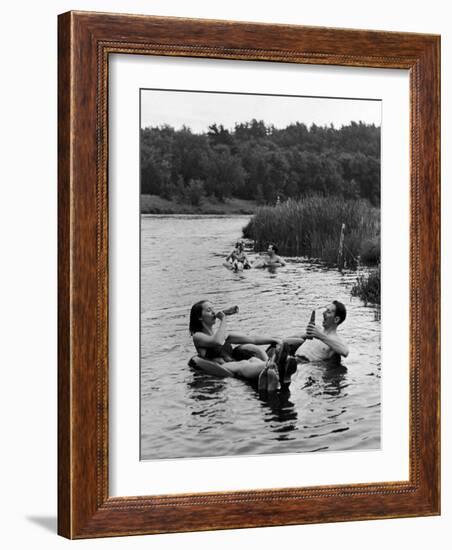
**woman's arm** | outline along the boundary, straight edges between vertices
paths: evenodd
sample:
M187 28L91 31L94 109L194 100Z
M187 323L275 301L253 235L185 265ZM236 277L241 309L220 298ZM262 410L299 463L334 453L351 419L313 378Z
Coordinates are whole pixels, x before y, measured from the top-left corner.
M223 346L227 338L226 327L226 317L223 312L219 312L218 315L220 321L218 329L211 335L206 334L201 332L197 332L193 335L193 339L195 346L204 347L208 347Z

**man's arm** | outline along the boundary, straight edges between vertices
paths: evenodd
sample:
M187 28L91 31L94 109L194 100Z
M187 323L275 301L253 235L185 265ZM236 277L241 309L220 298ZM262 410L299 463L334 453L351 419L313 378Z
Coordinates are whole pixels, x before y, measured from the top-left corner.
M314 325L309 325L307 331L308 335L314 338L318 339L327 345L335 352L343 357L347 357L349 353L349 349L346 343L341 340L338 335L328 335L321 331Z

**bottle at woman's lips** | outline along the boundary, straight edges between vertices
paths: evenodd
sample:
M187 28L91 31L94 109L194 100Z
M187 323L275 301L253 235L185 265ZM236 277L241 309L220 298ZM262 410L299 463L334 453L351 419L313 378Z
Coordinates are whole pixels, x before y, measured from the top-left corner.
M239 309L239 306L237 305L233 306L232 306L221 311L227 316L232 315L238 313ZM217 312L216 317L218 317L218 313Z
M315 324L315 310L312 310L311 316L310 319L308 326L312 324ZM313 339L313 337L311 336L307 336L307 339Z

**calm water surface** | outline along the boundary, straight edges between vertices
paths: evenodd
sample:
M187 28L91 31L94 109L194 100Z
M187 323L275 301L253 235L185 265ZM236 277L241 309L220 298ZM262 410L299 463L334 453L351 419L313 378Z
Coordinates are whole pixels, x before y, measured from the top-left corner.
M223 260L240 234L249 217L189 216L142 216L141 237L141 459L152 459L250 454L376 449L380 447L380 324L373 309L364 307L360 300L350 298L350 288L356 277L354 273L344 274L316 266L301 258L288 260L288 265L273 272L256 268L236 275L222 266ZM238 303L241 313L229 318L229 328L237 332L278 336L288 336L304 331L312 309L317 309L317 323L321 322L320 312L327 303L336 298L346 304L349 316L339 330L350 345L350 353L342 368L329 368L324 365L306 364L300 366L287 393L265 400L260 399L255 387L238 379L220 379L194 370L186 364L195 351L188 330L188 319L191 305L201 299L209 299L218 309ZM257 255L247 251L251 260Z

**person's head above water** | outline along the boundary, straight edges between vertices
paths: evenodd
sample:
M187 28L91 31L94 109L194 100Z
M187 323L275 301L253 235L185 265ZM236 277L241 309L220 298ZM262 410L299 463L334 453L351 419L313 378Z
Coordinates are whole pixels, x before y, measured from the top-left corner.
M189 329L191 335L197 332L200 332L204 329L205 325L209 326L213 326L216 321L216 316L215 311L212 305L209 301L205 300L201 300L193 305L190 312Z
M344 304L336 300L335 300L326 307L323 313L323 325L324 329L328 329L339 326L346 318L346 309Z
M267 252L270 254L274 254L277 255L278 253L278 248L275 244L271 243L268 246Z

